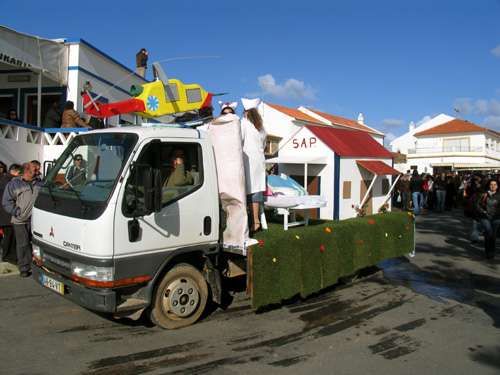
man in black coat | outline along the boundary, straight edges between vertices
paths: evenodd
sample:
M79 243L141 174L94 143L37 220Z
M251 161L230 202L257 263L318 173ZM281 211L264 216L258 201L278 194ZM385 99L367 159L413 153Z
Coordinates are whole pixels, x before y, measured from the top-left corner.
M15 235L11 221L11 215L5 211L0 204L0 227L3 231L2 248L2 261L17 264L17 259ZM9 169L9 172L0 176L0 198L2 197L6 186L9 181L20 174L21 170L21 165L17 164L12 164Z

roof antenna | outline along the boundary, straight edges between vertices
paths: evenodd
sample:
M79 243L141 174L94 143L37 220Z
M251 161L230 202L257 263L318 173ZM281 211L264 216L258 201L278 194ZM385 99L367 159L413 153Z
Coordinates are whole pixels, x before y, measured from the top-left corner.
M458 108L454 108L454 109L457 114L458 119L460 119L460 109Z

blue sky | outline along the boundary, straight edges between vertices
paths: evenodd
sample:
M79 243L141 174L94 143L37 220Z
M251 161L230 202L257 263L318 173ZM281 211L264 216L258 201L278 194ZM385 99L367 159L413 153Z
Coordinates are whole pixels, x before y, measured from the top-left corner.
M410 121L418 124L441 113L456 117L455 108L459 108L462 119L500 131L500 0L388 0L244 1L200 1L196 0L160 1L99 1L71 2L56 0L22 0L18 2L0 0L0 24L18 31L46 38L81 38L131 69L135 69L135 55L143 46L148 50L151 62L191 56L221 56L217 58L189 59L165 61L161 64L168 77L180 79L184 83L198 83L207 91L214 93L229 92L221 101L238 101L242 97L263 97L268 102L293 108L305 105L317 110L355 120L361 111L366 124L388 135L386 142L407 132ZM151 68L146 78L151 79Z

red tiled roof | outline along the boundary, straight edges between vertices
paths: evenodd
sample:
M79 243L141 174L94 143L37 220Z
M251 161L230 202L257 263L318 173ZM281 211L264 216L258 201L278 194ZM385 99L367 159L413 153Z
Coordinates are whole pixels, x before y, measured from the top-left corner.
M416 132L415 136L431 135L448 134L458 133L481 132L488 131L497 133L487 128L482 127L464 120L458 119L453 119L453 120L417 133Z
M378 160L356 160L356 163L360 165L369 171L375 174L376 175L398 175L401 173L382 161Z
M321 112L316 110L309 109L307 110L313 112L322 117L330 121L334 124L336 124L356 129L377 134L381 134L381 133L367 126L360 124L356 121L349 119L344 118Z
M277 105L268 103L267 102L263 104L265 104L272 108L277 110L287 115L296 119L304 120L305 121L317 123L325 125L325 124L314 118L296 109L294 109Z
M319 138L332 150L339 156L368 157L374 157L391 158L394 156L379 143L370 136L367 132L361 131L342 129L320 126L306 125L307 130L308 129Z

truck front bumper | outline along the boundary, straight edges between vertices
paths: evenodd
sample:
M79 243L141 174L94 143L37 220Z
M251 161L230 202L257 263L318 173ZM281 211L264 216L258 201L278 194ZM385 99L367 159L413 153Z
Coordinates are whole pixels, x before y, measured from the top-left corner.
M32 262L32 273L33 279L41 285L47 288L73 302L90 310L110 313L114 313L116 310L116 295L115 291L106 289L102 290L91 289L69 279L61 277L53 273L48 272L41 267L36 263Z

